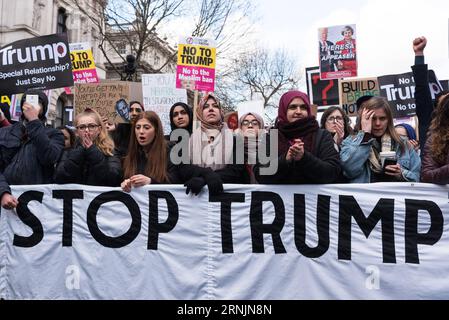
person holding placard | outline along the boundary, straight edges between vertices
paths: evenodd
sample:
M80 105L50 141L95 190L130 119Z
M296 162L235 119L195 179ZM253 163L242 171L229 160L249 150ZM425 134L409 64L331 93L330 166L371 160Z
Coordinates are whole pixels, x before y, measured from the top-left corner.
M22 97L20 105L22 110L21 120L13 125L6 127L0 129L0 184L1 206L6 209L10 209L14 208L18 205L18 201L11 193L10 185L24 185L53 183L53 175L55 165L59 158L64 147L64 136L60 130L45 127L48 104L48 99L46 95L43 91L34 89L29 89Z

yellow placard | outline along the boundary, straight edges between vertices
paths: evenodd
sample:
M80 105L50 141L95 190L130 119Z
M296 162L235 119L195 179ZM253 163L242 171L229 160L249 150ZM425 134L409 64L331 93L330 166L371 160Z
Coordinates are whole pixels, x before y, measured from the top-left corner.
M216 57L216 48L213 48L204 46L183 44L179 44L178 49L178 65L187 66L205 67L206 68L215 69Z
M93 57L92 52L91 50L80 50L78 51L72 51L70 54L72 63L72 67L73 71L79 71L83 70L94 69L95 65Z

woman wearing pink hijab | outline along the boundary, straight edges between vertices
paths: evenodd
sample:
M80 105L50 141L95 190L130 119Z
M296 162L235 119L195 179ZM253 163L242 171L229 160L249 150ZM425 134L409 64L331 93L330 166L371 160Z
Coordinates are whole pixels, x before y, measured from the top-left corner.
M278 169L276 174L272 175L261 175L259 169L260 165L256 165L254 169L256 178L259 183L272 184L324 184L336 182L341 172L339 155L334 146L333 140L329 132L319 128L318 122L312 114L309 99L305 93L298 91L289 91L282 96L279 103L278 116L275 126L273 130L277 130L278 136ZM274 135L270 131L270 139Z

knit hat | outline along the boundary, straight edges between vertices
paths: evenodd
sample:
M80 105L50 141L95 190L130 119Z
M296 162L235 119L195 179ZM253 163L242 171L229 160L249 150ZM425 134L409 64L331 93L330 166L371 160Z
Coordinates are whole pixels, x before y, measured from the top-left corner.
M417 136L416 137L416 133L412 126L409 126L411 125L405 123L402 123L397 125L396 124L395 128L399 127L403 127L406 130L407 134L409 140L416 140Z

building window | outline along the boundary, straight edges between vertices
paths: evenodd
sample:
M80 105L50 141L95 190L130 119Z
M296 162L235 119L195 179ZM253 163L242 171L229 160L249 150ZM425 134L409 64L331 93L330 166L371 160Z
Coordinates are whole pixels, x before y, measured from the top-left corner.
M124 42L119 42L116 44L116 48L119 54L121 55L125 55L126 53L126 43Z
M58 12L57 21L57 30L56 32L60 34L61 33L65 33L67 32L67 28L66 24L67 18L66 10L63 8L59 8Z

